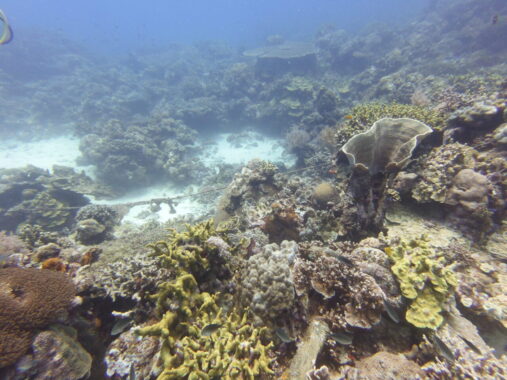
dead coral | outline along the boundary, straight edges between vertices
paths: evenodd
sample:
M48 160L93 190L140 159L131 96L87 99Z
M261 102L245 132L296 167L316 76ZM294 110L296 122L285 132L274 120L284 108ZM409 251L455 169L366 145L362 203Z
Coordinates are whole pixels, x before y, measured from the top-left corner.
M0 368L13 363L28 349L33 331L43 327L63 316L70 305L75 293L75 288L71 280L61 273L53 271L28 268L6 268L0 270Z

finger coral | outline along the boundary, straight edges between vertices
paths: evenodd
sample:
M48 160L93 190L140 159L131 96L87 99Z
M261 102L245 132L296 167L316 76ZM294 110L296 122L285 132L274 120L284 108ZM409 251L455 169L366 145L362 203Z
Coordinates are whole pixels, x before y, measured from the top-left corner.
M160 355L164 368L157 380L182 379L211 379L217 377L228 379L253 379L258 376L274 373L270 368L272 360L269 355L272 344L265 339L266 328L256 328L248 320L248 314L230 310L227 314L223 314L219 304L220 293L212 294L200 290L198 279L204 279L203 272L213 269L219 262L215 256L220 256L220 248L208 242L212 236L219 233L214 229L214 224L212 220L193 226L187 226L187 231L180 233L173 231L167 241L161 241L152 245L155 256L159 256L163 265L173 267L176 271L176 278L161 285L158 293L153 296L157 302L156 310L161 319L157 323L135 330L140 336L156 336L161 338L162 343ZM217 326L214 330L205 334L202 330L210 325Z

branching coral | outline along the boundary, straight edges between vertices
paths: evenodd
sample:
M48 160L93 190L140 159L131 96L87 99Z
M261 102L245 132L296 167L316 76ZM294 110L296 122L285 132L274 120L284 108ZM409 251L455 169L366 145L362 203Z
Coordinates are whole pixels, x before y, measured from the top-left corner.
M215 243L207 243L217 233L212 220L193 226L187 226L187 231L180 233L173 231L168 241L163 241L153 244L154 254L162 258L162 264L174 267L177 274L176 279L161 285L158 293L153 296L157 301L156 311L162 317L157 323L138 329L137 333L142 336L159 336L163 340L160 355L164 365L164 369L158 378L159 380L178 379L211 379L217 377L228 379L253 379L257 376L272 373L269 353L272 343L264 344L266 328L256 328L247 320L247 313L241 314L234 310L224 316L218 304L219 295L200 291L197 278L202 278L202 272L211 269L218 262L213 256L220 256L220 250ZM203 329L211 324L217 328L211 333L203 333Z
M418 328L430 328L435 329L441 325L443 321L441 313L444 304L457 286L457 279L454 273L452 265L446 265L444 254L431 248L427 238L423 237L409 242L401 241L398 245L387 247L385 251L394 263L391 269L398 279L403 297L413 300L406 314L406 320Z

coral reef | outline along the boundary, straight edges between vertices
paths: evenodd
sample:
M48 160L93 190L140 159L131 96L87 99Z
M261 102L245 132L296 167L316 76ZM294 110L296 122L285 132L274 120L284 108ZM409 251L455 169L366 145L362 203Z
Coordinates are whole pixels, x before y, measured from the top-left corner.
M294 265L293 274L295 289L298 296L305 295L315 302L315 312L327 321L331 330L336 331L357 327L357 328L368 329L379 322L383 306L384 293L371 276L361 272L358 268L350 266L333 257L320 255L313 261L297 259Z
M445 126L445 117L437 111L434 111L424 107L394 103L389 104L377 103L369 103L356 106L352 108L349 115L347 115L346 120L337 130L336 135L338 146L341 146L355 134L363 132L371 126L376 121L383 118L409 118L418 120L435 130L442 130Z
M250 309L254 316L254 320L257 325L266 325L270 323L281 324L279 318L288 315L294 306L295 300L295 295L292 281L291 280L291 269L298 251L298 247L296 243L292 241L283 241L279 246L274 243L263 246L260 252L255 254L248 258L242 278L241 285L241 299L244 305Z
M62 317L65 313L74 297L75 288L71 280L61 273L53 271L28 268L5 268L0 270L0 343L0 368L12 364L29 348L33 331L44 327Z
M32 166L28 166L23 169L1 169L0 174L0 222L4 230L15 231L21 224L37 224L49 231L57 231L70 226L76 213L76 209L89 203L89 199L85 197L83 193L69 188L69 184L58 175L53 175L44 170Z
M221 376L226 379L241 378L252 378L264 374L271 374L269 353L272 343L264 344L266 328L255 328L247 319L248 312L241 314L233 309L225 316L217 304L219 295L200 291L196 277L204 270L208 270L217 264L215 257L219 252L217 245L209 245L205 242L216 233L213 220L193 226L187 226L187 231L179 234L173 231L168 241L163 241L153 244L154 254L160 258L164 265L176 268L176 277L174 281L163 283L154 297L157 301L157 312L161 318L157 323L137 329L136 333L142 336L158 336L162 338L160 355L164 368L157 379L171 379ZM211 333L203 333L208 326L214 326Z
M444 254L431 248L426 237L408 242L401 241L398 245L393 245L384 249L394 264L391 269L398 279L402 295L412 301L406 313L406 320L418 328L427 328L436 329L441 325L444 319L441 313L444 305L453 293L457 283L457 279L454 273L452 264L446 264Z
M92 357L77 340L77 331L70 327L59 325L52 325L50 328L37 334L34 339L31 345L31 352L20 359L13 369L4 374L8 380L20 380L28 378L41 379L50 379L48 378L74 380L87 379L90 375L92 363Z
M202 167L192 156L195 141L196 133L181 122L162 115L140 125L132 125L126 126L117 120L111 120L100 136L96 134L88 134L81 139L80 149L83 155L81 161L97 166L97 175L100 180L121 191L144 184L150 184L162 178L169 179L177 183L185 182L192 173L202 172Z

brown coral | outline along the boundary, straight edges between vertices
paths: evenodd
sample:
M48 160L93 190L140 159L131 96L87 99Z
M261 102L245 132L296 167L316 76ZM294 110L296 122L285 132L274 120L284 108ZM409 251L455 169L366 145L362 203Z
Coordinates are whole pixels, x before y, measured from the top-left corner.
M56 320L66 311L75 294L75 289L71 280L61 273L47 270L41 270L30 268L6 268L0 270L0 367L8 366L16 361L26 350L30 344L32 333L35 329L41 328Z
M312 261L298 259L295 264L293 274L295 288L298 295L307 294L316 301L314 311L325 319L329 324L332 330L338 330L351 327L370 328L380 321L381 313L383 309L383 292L372 277L361 272L358 268L345 264L333 257L321 256Z

